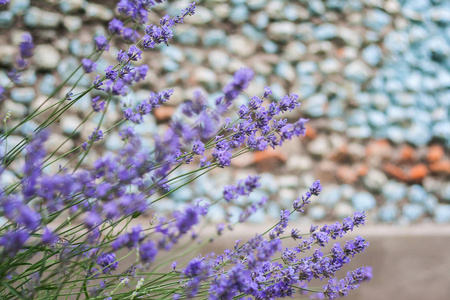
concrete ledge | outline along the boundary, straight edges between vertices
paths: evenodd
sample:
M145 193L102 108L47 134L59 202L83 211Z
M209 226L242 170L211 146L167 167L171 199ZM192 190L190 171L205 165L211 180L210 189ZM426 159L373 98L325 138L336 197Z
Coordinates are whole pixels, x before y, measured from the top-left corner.
M368 226L355 229L344 241L357 235L363 236L370 244L366 251L353 259L348 269L338 275L343 277L346 271L365 265L372 265L374 279L361 285L360 289L351 292L347 299L376 300L390 299L401 300L443 300L450 299L450 226L420 225L407 227L375 226ZM262 232L267 226L242 226L226 234L225 239L218 239L214 244L207 247L208 251L218 252L233 245L234 241L241 238L245 241L244 235L251 237L256 232ZM297 228L309 229L303 224ZM326 284L319 282L318 287Z

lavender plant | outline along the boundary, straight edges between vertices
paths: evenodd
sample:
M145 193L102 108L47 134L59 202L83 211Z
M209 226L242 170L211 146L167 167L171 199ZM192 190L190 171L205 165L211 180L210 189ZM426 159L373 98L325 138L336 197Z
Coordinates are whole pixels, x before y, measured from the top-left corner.
M361 267L339 280L335 274L357 254L364 251L368 244L360 235L342 245L337 241L326 254L321 249L332 240L336 240L365 222L364 212L355 214L342 222L320 228L313 226L303 234L298 228L286 233L291 214L303 213L304 207L323 190L319 181L314 182L306 193L294 201L292 211L281 211L279 222L246 242L238 241L222 254L201 256L201 247L211 240L204 237L202 244L192 243L195 231L207 214L210 207L222 201L231 202L242 196L247 196L260 185L258 176L251 176L223 189L223 196L212 203L196 200L167 216L159 215L154 204L206 173L230 166L232 159L248 151L260 151L281 146L284 141L304 135L306 118L290 124L282 115L301 106L296 94L287 95L278 102L271 101L271 91L267 86L260 96L255 96L233 113L233 102L248 86L254 75L251 69L239 69L212 105L200 91L180 106L181 115L173 119L166 130L152 137L152 149L143 146L143 140L132 127L169 100L174 91L168 90L153 93L133 106L123 106L123 118L107 129L104 125L110 105L116 98L127 94L136 83L144 81L149 67L139 63L144 53L161 44L168 44L173 36L172 28L195 13L195 2L183 10L178 17L165 16L156 25L147 25L149 10L162 1L142 0L121 0L116 6L122 18L110 20L108 27L110 35L95 37L95 51L81 61L78 67L55 90L44 103L11 128L7 127L9 114L5 116L1 139L2 152L0 175L6 170L14 171L16 181L0 190L0 216L6 221L0 228L0 294L2 299L271 299L291 297L296 293L332 298L344 296L361 282L371 278L371 267ZM51 135L54 123L93 90L103 91L102 96L92 97L91 110L68 138L74 136L92 116L98 114L98 123L88 140L59 156L56 151L48 153L44 145ZM130 45L117 53L117 62L98 74L90 87L80 93L73 93L84 74L96 72L98 59L109 48L113 38L121 39ZM7 98L10 91L20 84L20 75L27 67L34 48L32 36L26 33L20 45L15 67L8 74L12 84L0 88L0 97ZM89 160L93 145L115 130L119 130L124 146L116 153ZM35 128L34 132L12 148L8 148L8 138L31 120L37 122L44 113L48 116ZM79 69L84 71L69 91L56 102L49 104L50 99L57 97ZM267 202L265 198L243 211L239 217L241 223ZM179 176L175 171L188 164L197 166ZM286 239L297 240L297 247L284 247L281 242ZM329 280L323 287L311 287L313 279ZM64 160L69 161L52 173L48 168ZM215 236L220 236L226 228L225 224L218 224ZM20 169L14 169L14 162L23 156L24 162ZM229 222L228 229L237 225Z

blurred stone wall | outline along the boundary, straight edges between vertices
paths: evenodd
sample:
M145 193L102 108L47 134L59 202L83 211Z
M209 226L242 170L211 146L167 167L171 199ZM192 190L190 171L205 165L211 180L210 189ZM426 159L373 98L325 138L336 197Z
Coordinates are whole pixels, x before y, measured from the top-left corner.
M306 138L288 143L283 150L250 154L236 161L233 168L202 178L190 188L181 189L159 207L168 210L196 197L213 200L220 196L219 184L227 184L250 173L262 172L262 189L251 196L248 202L237 203L242 207L267 195L272 200L265 212L256 213L250 220L263 223L267 217L278 218L280 209L290 207L293 201L316 179L321 179L325 188L322 195L308 208L307 215L312 220L341 219L356 210L365 210L371 221L404 224L423 222L450 223L450 2L435 0L341 0L325 0L293 1L271 0L197 1L196 15L175 29L173 42L169 47L163 46L145 56L151 70L145 83L124 99L116 99L110 108L108 126L120 118L122 104L145 98L150 92L165 88L175 88L173 100L135 129L149 138L158 130L157 125L167 122L177 112L176 105L191 97L194 90L201 89L213 99L230 78L233 72L242 67L252 67L257 74L246 94L241 96L236 106L247 101L249 96L260 95L267 84L272 89L277 100L287 93L298 93L303 102L301 108L287 118L310 117ZM0 104L2 116L12 110L11 126L40 104L77 64L93 50L93 35L105 32L106 23L115 15L114 4L101 1L72 0L50 1L11 0L10 4L0 11L0 86L10 84L5 72L11 68L23 31L31 32L37 44L32 68L24 74L19 88L15 88ZM70 134L89 109L94 92L79 101L54 129L53 140L60 141ZM165 13L176 15L190 2L186 1L169 1L150 15L154 23ZM96 125L94 120L85 125L81 133L66 143L59 154L85 141ZM110 133L103 142L106 150L98 149L98 154L119 149L121 141L117 133ZM120 43L115 41L108 54L97 63L99 72L113 62ZM10 137L8 143L13 147L37 125L32 122L20 132ZM83 77L75 93L90 85L93 78ZM213 218L219 220L226 217L222 209L212 209ZM6 173L2 180L12 180L12 174ZM238 213L242 208L232 207L232 212ZM58 96L63 97L69 86Z

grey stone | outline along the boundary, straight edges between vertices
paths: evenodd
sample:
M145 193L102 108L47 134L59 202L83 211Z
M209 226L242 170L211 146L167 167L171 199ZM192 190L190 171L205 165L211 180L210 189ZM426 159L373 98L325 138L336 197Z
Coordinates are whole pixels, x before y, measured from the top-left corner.
M287 166L288 171L295 172L301 172L309 170L311 170L313 166L313 162L309 156L305 155L292 155L291 157L290 155L286 163L286 168Z
M308 209L307 213L310 218L316 221L322 220L326 215L327 212L326 211L325 207L317 205L315 206L313 206Z
M432 128L432 132L435 137L437 137L448 140L450 137L450 121L441 121L436 123L435 123Z
M323 73L327 75L332 74L338 73L339 72L341 68L341 64L337 59L333 58L329 58L320 62L320 68Z
M11 0L9 6L9 11L10 11L15 15L23 15L27 10L30 6L30 0Z
M300 75L311 74L315 73L317 70L318 69L317 66L316 62L312 61L306 61L302 62L299 62L296 66L297 73Z
M256 15L254 24L257 28L262 29L263 29L267 27L269 23L269 19L268 15L264 12L260 12Z
M86 4L85 0L62 0L59 5L62 12L66 14L69 13L76 12L84 8L85 4Z
M85 8L86 14L87 17L91 19L105 21L110 21L114 16L113 11L107 7L99 4L93 3L89 3L89 1Z
M395 143L399 144L404 142L405 140L405 134L404 130L400 127L396 126L391 126L387 128L386 134L388 139Z
M421 91L422 87L422 77L421 73L416 71L417 72L413 72L406 78L405 85L407 89L414 92L418 92Z
M35 84L37 79L36 72L34 69L27 69L21 73L20 82L22 85L26 85L30 86Z
M339 219L344 219L353 215L354 211L354 209L348 203L344 203L340 202L341 203L337 203L333 210L334 215Z
M24 88L15 88L11 90L11 99L17 102L27 104L31 103L34 99L35 97L35 93L34 88L28 87Z
M323 2L319 0L310 0L312 1L308 1L308 7L311 13L315 15L320 15L318 16L325 14L326 11Z
M61 15L59 14L42 10L36 7L31 7L25 15L24 17L24 21L27 26L32 27L50 28L54 28L58 27L62 19Z
M55 69L58 65L60 61L60 55L59 53L53 46L49 45L37 45L35 49L34 60L36 67L40 70L50 70Z
M406 193L407 189L405 184L393 180L389 180L382 188L382 193L388 202L397 202L401 200L405 197L406 197Z
M376 202L375 198L370 193L366 192L359 192L355 194L354 194L351 199L352 206L359 212L371 210L371 209L375 208Z
M401 123L406 121L407 120L406 111L404 108L398 106L394 106L392 105L388 107L386 111L389 123Z
M445 184L443 188L440 192L440 196L442 199L443 200L447 202L450 202L450 183L446 183L448 184Z
M380 171L375 169L371 169L364 178L364 185L371 191L377 192L381 190L388 180L386 176L383 172Z
M440 204L442 205L437 205L435 210L434 213L434 221L439 224L450 223L450 205L446 204Z
M408 197L411 203L424 203L425 199L428 197L428 193L425 190L421 185L415 184L409 188Z
M166 57L162 59L162 66L165 71L170 72L174 72L178 70L179 70L180 66L178 63L171 59Z
M347 45L357 48L361 47L362 43L363 42L360 34L349 28L343 27L339 27L338 30L338 37L342 39Z
M303 105L304 112L313 117L319 117L324 115L325 111L325 107L328 101L327 97L325 94L319 93L321 94L315 94L308 99Z
M398 215L398 208L393 204L387 204L379 208L378 215L378 219L382 221L383 222L393 222L397 219Z
M45 95L49 95L55 90L56 84L56 79L53 75L49 74L45 74L42 79L39 85L39 89L41 93Z
M346 120L348 125L353 126L357 126L366 125L368 120L367 119L366 113L365 111L360 109L355 109L357 110L353 110L347 115Z
M230 59L227 53L223 51L219 50L213 50L208 53L208 60L209 64L214 70L223 71L228 67L230 60Z
M303 42L307 42L312 41L314 40L313 31L313 25L310 23L306 22L304 23L298 24L295 31L295 35L296 39Z
M273 93L272 96L273 99L279 100L286 95L286 91L283 86L282 87L279 83L275 82L270 87Z
M242 32L245 36L254 41L259 42L265 39L265 34L262 32L258 30L258 29L247 23L246 23L242 25Z
M413 125L409 127L406 131L406 140L412 144L416 146L424 146L428 144L431 141L432 137L431 131L426 126L425 128L423 123L414 123Z
M370 68L360 60L357 60L347 65L344 70L344 76L348 79L356 82L361 83L365 81L370 77L372 72Z
M295 33L296 29L295 25L291 22L272 22L268 27L268 36L272 39L276 41L282 42L286 42L290 40Z
M206 31L202 39L204 45L207 46L214 46L225 45L227 42L227 37L225 31L224 31L220 29L213 29Z
M81 123L81 119L74 115L68 115L61 119L61 128L63 133L68 136L71 135L73 131L75 131L80 124Z
M385 48L392 52L397 53L402 53L408 50L409 46L408 36L407 33L398 31L391 31L391 32L387 34L385 38L383 43Z
M1 45L0 48L0 63L1 65L11 67L13 64L15 60L16 51L17 51L15 46L9 45Z
M247 0L249 1L244 1L244 3L246 2L250 9L254 10L258 10L264 8L264 7L267 3L267 1L265 0Z
M388 80L387 81L385 85L385 90L388 92L393 94L403 92L405 89L402 81L398 79L393 78Z
M242 4L233 8L230 13L230 19L233 23L237 24L245 22L248 19L249 13L248 7Z
M423 205L425 209L428 213L433 213L436 208L436 207L438 204L438 200L436 197L436 196L429 194L427 198L425 200L423 204Z
M424 215L425 211L423 206L418 204L409 203L404 205L402 211L404 216L410 221L415 221L422 217Z
M368 11L364 18L364 24L368 27L374 30L379 31L383 29L386 26L391 23L391 18L389 15L382 11L378 9L373 9Z
M199 33L197 28L193 26L190 26L186 24L187 25L177 27L173 30L175 38L182 44L187 45L197 45L197 44L199 40Z
M363 58L369 65L374 66L375 66L381 61L382 55L381 49L376 45L372 44L365 48L364 49L362 52L362 56Z
M374 110L372 110L368 112L368 121L371 126L375 128L378 128L386 126L388 124L387 119L385 115L382 111Z
M8 11L1 11L0 14L0 28L7 28L11 27L11 26L13 22L13 18L14 16L12 12Z
M446 25L450 23L450 9L448 8L432 8L429 13L431 20L438 23L445 24Z
M276 65L275 70L276 75L283 79L291 82L295 80L296 78L296 74L295 70L289 62L285 61L281 61Z
M241 57L247 57L255 53L255 52L257 45L254 41L249 40L249 39L239 35L230 35L228 41L228 50L232 53L236 54Z
M274 175L270 173L261 173L260 176L261 177L260 180L261 188L265 190L271 194L276 194L279 189L278 183Z
M296 41L290 41L285 47L282 55L285 60L292 62L297 62L302 60L307 51L306 47L303 43Z
M327 116L331 118L336 118L341 117L344 115L346 107L346 103L344 101L340 101L336 99L332 100L334 101L330 101L329 106L328 104Z
M337 186L327 186L321 193L318 198L318 202L323 205L327 207L334 207L339 201L341 197L341 193L339 187Z
M175 191L171 194L171 198L172 198L177 202L186 202L194 200L194 194L189 186L185 186Z
M198 67L200 68L196 68L194 73L194 77L198 83L207 85L208 86L213 86L217 85L217 78L215 72L209 69L202 67Z
M314 35L316 39L321 40L326 40L334 38L337 36L337 29L335 25L334 24L326 23L316 27L314 30Z
M372 132L371 128L368 126L353 126L355 127L351 127L347 128L346 132L347 136L351 138L364 139L368 138L371 136Z
M416 25L412 25L409 29L409 39L412 44L423 41L424 40L429 36L429 34L426 29L422 26Z
M197 6L196 9L196 11L194 15L189 17L189 22L192 24L196 25L200 25L205 24L211 21L214 17L213 13L207 8L203 6Z
M323 136L319 136L311 142L309 144L307 147L308 151L314 156L323 157L327 154L330 148L328 140Z
M406 93L402 93L404 92L400 93L395 93L392 97L395 103L396 104L403 107L414 106L416 105L414 94Z
M70 32L73 32L78 31L81 27L83 23L82 19L80 17L76 16L65 16L63 20L63 24L66 29Z
M268 40L266 40L262 45L263 48L266 53L277 53L278 51L278 45L272 41Z
M282 188L297 188L299 184L299 180L297 176L293 175L282 175L277 178L278 186Z

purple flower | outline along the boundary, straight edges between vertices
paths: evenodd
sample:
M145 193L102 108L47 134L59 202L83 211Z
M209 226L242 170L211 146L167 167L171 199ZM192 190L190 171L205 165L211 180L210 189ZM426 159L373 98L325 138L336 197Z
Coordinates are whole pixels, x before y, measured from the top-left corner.
M204 145L200 140L195 140L193 144L192 152L197 155L203 155L205 150Z
M82 64L83 68L86 73L90 73L94 71L94 70L97 66L97 64L91 60L89 59L83 58L82 60Z
M51 231L51 230L46 227L44 230L44 231L41 238L43 243L46 244L51 244L55 243L58 239L58 236Z
M319 194L322 190L322 186L320 184L320 180L318 180L314 182L310 188L310 191L312 195L318 196Z
M100 35L96 37L95 40L96 47L98 51L106 50L106 52L109 48L108 40L104 36Z
M176 218L175 226L177 227L179 234L184 234L189 231L192 227L198 223L200 215L205 215L208 209L207 206L192 205L189 206L182 212L177 211L173 213L174 220Z
M85 225L88 229L92 229L102 223L102 219L99 214L93 211L90 211L85 218Z
M35 212L30 208L26 205L21 205L18 211L18 215L16 219L16 223L24 225L28 230L32 231L36 230L39 225L40 221L38 216L36 212Z
M29 237L29 234L24 230L18 230L14 231L9 231L4 234L3 235L0 239L0 246L4 247L3 251L7 255L14 257L16 253L20 250L25 243Z
M123 23L119 20L115 18L109 22L108 29L112 34L120 34L123 28Z
M145 263L149 263L153 262L158 252L157 248L154 242L153 241L149 241L145 243L140 245L139 250L139 254L141 261Z
M103 111L105 108L105 101L98 101L100 100L100 96L97 96L91 99L91 105L94 111L96 112Z
M127 42L131 43L135 43L139 37L139 35L137 31L132 29L132 28L125 27L124 29L123 27L122 33L123 39Z
M28 33L24 33L22 36L22 41L19 46L19 49L21 58L28 58L32 56L33 56L33 51L35 47L33 43L33 39L31 35Z
M5 5L9 3L11 1L9 0L0 0L0 5Z
M118 266L118 262L116 260L116 255L113 253L108 253L102 252L99 256L96 261L97 264L102 267L103 270L102 270L104 274L107 274L114 270L116 270Z
M226 86L223 90L223 91L225 95L225 103L228 104L232 101L237 98L237 97L243 90L247 88L250 82L253 78L254 77L254 73L252 69L247 68L243 68L241 69L240 69L236 72L235 73L233 77L233 81Z

